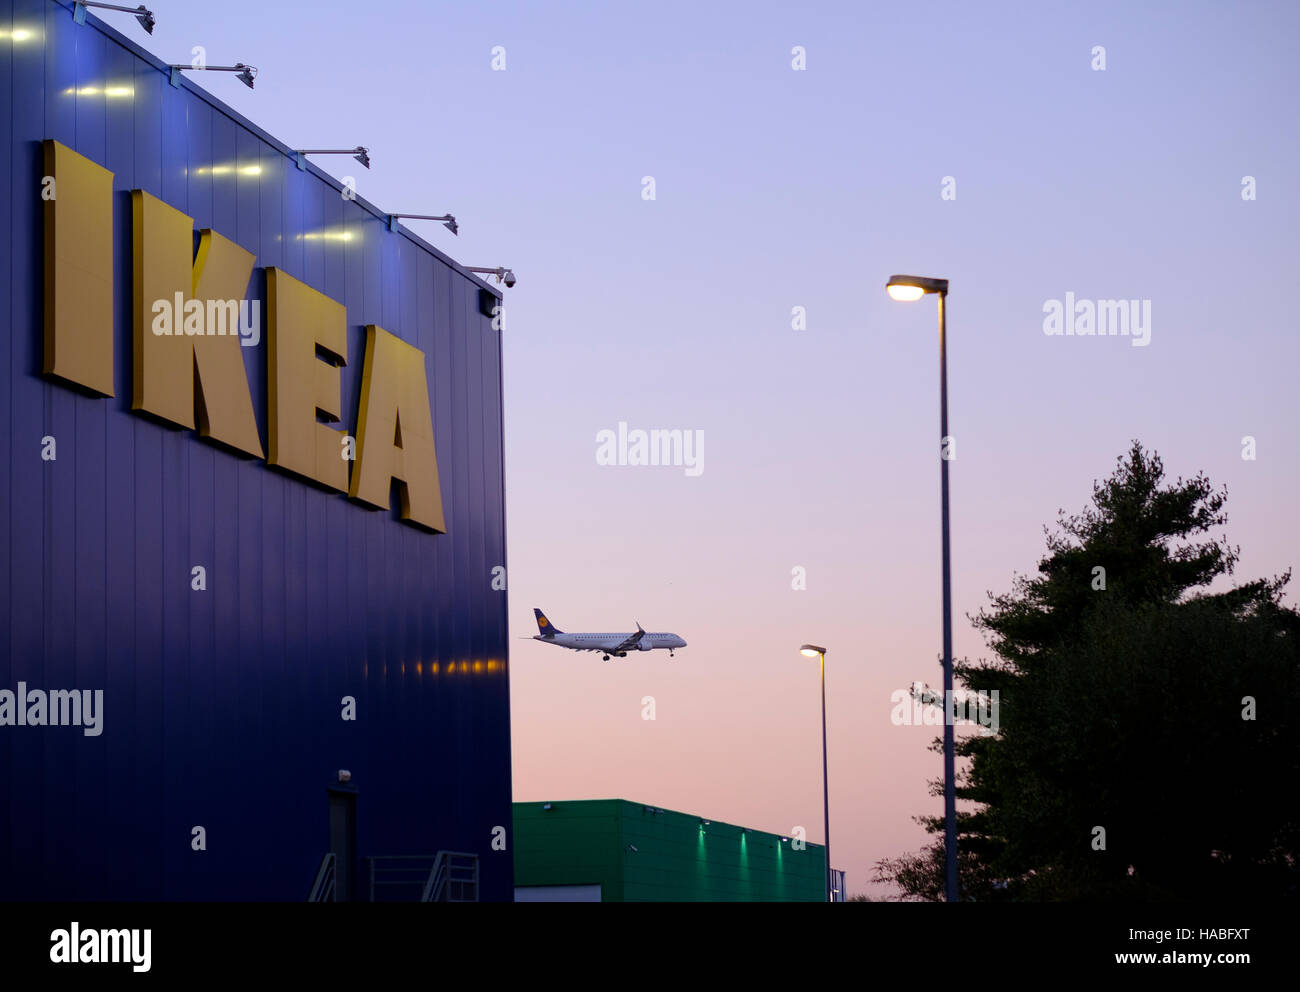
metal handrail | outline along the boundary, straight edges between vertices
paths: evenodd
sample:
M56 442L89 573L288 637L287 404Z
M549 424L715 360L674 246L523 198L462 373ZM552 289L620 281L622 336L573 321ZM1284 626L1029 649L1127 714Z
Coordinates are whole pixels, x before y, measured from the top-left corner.
M314 883L308 897L308 902L331 902L336 901L336 855L331 852L324 856L318 869Z
M441 901L441 896L446 876L448 872L448 865L445 853L440 851L435 859L422 893L421 902Z
M443 901L444 892L448 902L477 901L478 891L478 855L464 852L440 851L426 886L423 901ZM466 886L470 891L466 899ZM465 859L459 862L455 859Z
M419 886L418 900L425 902L447 901L452 902L478 901L478 854L450 851L440 851L435 855L405 855L371 856L366 858L370 880L370 901L375 901L379 887Z

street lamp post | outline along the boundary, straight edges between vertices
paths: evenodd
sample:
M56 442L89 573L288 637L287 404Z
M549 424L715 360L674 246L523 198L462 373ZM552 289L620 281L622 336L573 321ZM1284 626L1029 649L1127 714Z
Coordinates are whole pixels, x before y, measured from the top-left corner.
M801 653L807 657L818 657L820 661L822 719L824 814L824 845L826 901L832 902L832 885L829 852L829 813L827 747L826 724L825 669L824 659L826 648L806 643L800 647Z
M946 361L946 298L949 280L905 275L893 275L886 286L893 300L914 301L929 293L937 294L938 301L940 368L941 494L943 670L945 727L944 732L944 784L946 872L945 897L948 902L958 902L957 841L955 798L955 742L952 712L949 704L953 689L949 499L947 376Z

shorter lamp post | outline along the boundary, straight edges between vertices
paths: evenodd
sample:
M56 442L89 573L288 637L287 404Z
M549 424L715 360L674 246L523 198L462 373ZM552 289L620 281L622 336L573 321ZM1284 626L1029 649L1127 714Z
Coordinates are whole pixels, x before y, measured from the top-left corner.
M829 854L829 810L825 691L825 647L805 643L800 650L805 657L818 657L820 662L822 717L823 770L825 879L826 901L832 901L832 887Z

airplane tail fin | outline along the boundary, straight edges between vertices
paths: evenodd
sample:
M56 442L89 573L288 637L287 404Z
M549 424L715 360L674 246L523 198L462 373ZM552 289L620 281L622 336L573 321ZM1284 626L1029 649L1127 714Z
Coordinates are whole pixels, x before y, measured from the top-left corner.
M563 633L551 623L545 615L540 609L534 608L534 611L540 634L544 637L549 637L555 634Z

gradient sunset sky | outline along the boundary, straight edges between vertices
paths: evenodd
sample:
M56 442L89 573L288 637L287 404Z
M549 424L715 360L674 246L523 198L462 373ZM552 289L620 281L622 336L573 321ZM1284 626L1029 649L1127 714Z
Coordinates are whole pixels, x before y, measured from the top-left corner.
M1291 3L1030 4L519 3L156 1L158 27L150 39L124 14L109 22L169 62L205 45L210 63L259 66L256 91L214 72L195 81L293 146L371 148L371 172L344 158L316 160L387 211L457 215L459 238L432 224L411 226L464 264L514 267L504 338L515 800L624 798L772 831L823 839L818 666L797 653L804 640L827 645L832 863L848 871L850 893L871 892L869 865L925 843L913 815L942 812L926 783L942 772L932 727L893 727L889 694L917 680L940 682L938 383L935 299L895 304L883 290L893 272L949 278L955 654L989 656L966 617L1036 564L1058 507L1075 513L1135 437L1162 455L1170 478L1203 470L1229 489L1229 540L1242 546L1239 580L1275 574L1300 561L1296 284L1300 8ZM622 421L631 428L703 431L704 469L598 466L596 435ZM1044 304L1075 298L1151 300L1151 339L1045 336ZM690 647L609 662L514 638L535 634L534 605L564 630L674 630ZM492 71L493 46L505 46L506 71ZM791 589L795 566L807 569L807 590ZM656 720L642 720L642 697L655 697ZM807 328L792 330L792 308L805 307ZM1257 459L1242 460L1244 436L1255 437ZM1094 46L1105 46L1106 70L1093 70ZM806 70L792 69L795 45L806 50ZM1242 199L1245 176L1255 177L1256 200ZM944 177L955 179L956 199L941 199Z

